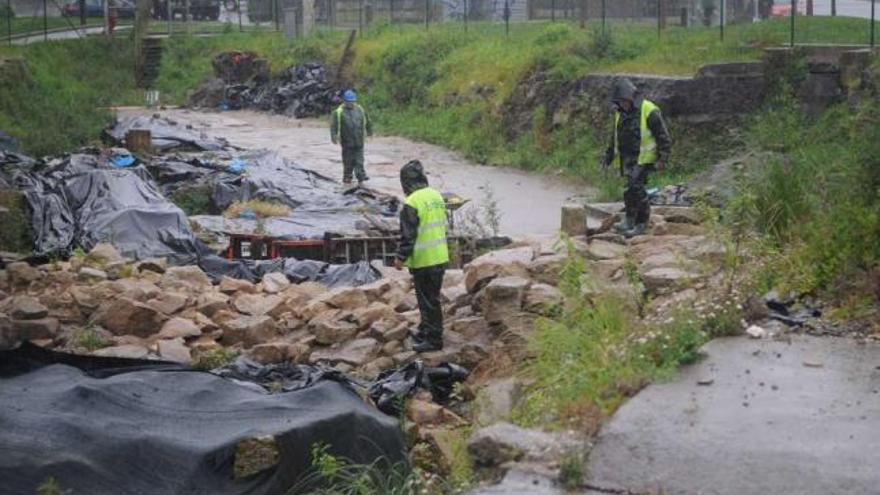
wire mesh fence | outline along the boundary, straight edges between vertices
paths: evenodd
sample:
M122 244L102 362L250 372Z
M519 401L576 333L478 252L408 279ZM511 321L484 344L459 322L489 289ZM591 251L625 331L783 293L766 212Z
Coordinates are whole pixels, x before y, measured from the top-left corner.
M149 33L165 35L210 34L253 31L284 31L290 34L302 34L317 29L367 29L379 25L423 25L426 30L439 23L461 23L464 29L498 30L508 34L520 24L538 22L560 22L611 29L635 26L656 28L659 36L680 28L713 29L720 40L747 43L740 26L766 22L786 25L788 37L768 39L774 43L872 45L877 43L877 0L137 0L147 4L150 20ZM0 0L0 35L11 43L83 36L109 30L125 33L135 18L135 0L39 0Z

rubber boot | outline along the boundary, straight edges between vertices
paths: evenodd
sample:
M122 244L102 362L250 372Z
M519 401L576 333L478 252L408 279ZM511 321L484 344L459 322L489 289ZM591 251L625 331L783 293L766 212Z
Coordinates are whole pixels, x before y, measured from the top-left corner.
M634 228L634 222L633 217L627 215L619 222L615 223L613 227L615 231L622 234Z
M624 237L629 238L641 235L644 235L647 231L647 223L639 223L632 228L628 230L623 232Z

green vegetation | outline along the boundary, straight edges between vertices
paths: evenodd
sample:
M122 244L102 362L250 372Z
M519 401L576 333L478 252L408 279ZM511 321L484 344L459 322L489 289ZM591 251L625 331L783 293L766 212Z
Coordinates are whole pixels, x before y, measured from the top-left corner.
M205 370L207 371L222 367L234 361L239 354L235 351L221 346L214 349L197 353L190 364L194 369Z
M855 290L864 294L866 276L880 262L880 198L877 193L880 188L880 122L877 103L863 103L856 114L842 105L827 112L817 121L807 123L791 97L782 97L770 110L756 118L748 139L754 148L776 152L762 167L754 167L741 178L739 200L733 204L741 210L739 215L758 236L754 241L765 262L761 272L761 286L794 291L799 294L816 294L823 291L834 298L843 297Z
M118 39L90 38L73 42L58 42L40 43L19 47L5 47L0 50L0 122L0 128L19 139L25 151L34 155L68 152L99 139L102 130L111 120L111 114L107 107L116 104L132 104L140 101L134 87L133 46L130 41Z
M604 418L614 412L625 400L655 378L666 376L679 366L696 361L698 348L712 336L706 323L708 319L689 311L663 322L644 322L637 317L636 290L631 297L607 291L585 290L586 285L598 277L587 276L583 259L569 246L569 259L561 274L561 288L566 296L566 307L559 318L540 320L531 345L531 350L535 358L526 365L525 372L536 381L526 392L524 401L515 413L516 421L527 426L552 424L578 429L589 434L596 431Z
M79 18L50 17L46 19L45 26L43 16L31 17L16 17L12 18L11 27L11 31L13 35L19 35L27 33L36 34L41 34L46 27L48 30L81 28ZM9 33L6 17L2 14L5 10L5 5L0 8L0 39L5 39ZM103 18L88 18L86 27L103 25Z
M0 231L0 250L15 252L30 252L33 246L30 236L30 231L26 204L23 196L17 191L0 189L0 222L4 226Z
M416 493L430 495L444 493L442 482L438 480L426 479L418 469L409 470L406 465L390 466L387 460L381 458L369 465L360 465L351 463L332 454L328 445L314 444L311 450L311 458L312 472L287 493L291 495L305 493L312 495L410 495Z
M84 349L90 352L106 347L111 344L106 341L103 338L94 327L89 326L76 331L73 337L73 342L76 347Z
M251 212L258 218L280 217L287 216L291 213L291 209L287 205L274 201L253 199L246 201L235 201L224 211L223 215L227 218L237 218L247 211Z

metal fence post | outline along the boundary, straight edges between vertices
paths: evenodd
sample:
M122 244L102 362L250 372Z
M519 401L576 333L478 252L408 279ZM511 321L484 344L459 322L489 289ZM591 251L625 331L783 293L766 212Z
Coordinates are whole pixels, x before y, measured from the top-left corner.
M273 0L273 14L275 25L275 30L280 32L279 5L278 0Z
M359 0L358 7L358 27L360 36L363 36L363 16L364 4L363 0Z
M464 4L463 8L464 8L463 14L464 30L466 34L468 31L468 11L469 7L468 4L468 0L464 0Z
M871 16L870 23L871 21L870 36L870 46L874 48L875 44L876 12L876 0L871 0Z
M720 0L720 36L721 42L724 42L725 26L725 16L726 4L725 0Z
M797 0L791 0L790 23L790 46L793 48L795 40L795 18L797 6Z
M601 16L602 18L601 22L603 36L605 34L606 26L606 4L607 0L602 0L601 9Z
M425 25L426 31L429 27L430 17L430 0L425 0Z
M7 3L7 17L8 43L11 47L12 43L12 18L11 14L12 10L11 4L11 0L7 0L6 5Z
M556 5L555 0L551 0L551 22L555 22L555 15Z
M510 9L509 0L505 0L504 7L505 29L505 34L509 36L509 26L510 16L511 14Z
M44 35L44 41L48 41L48 23L47 8L47 4L46 0L43 0L43 13Z
M240 32L243 32L242 9L242 4L241 0L237 0L238 20L238 21Z

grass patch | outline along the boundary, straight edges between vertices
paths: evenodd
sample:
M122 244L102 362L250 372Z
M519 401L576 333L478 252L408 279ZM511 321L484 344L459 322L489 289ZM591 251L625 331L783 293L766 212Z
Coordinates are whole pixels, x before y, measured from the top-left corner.
M225 210L224 215L227 218L237 218L249 211L258 218L281 217L290 215L291 209L287 206L277 202L261 200L249 200L244 202L236 201Z
M111 344L105 340L95 328L91 327L85 327L76 332L73 337L73 343L78 348L84 349L90 352L109 346Z
M225 348L221 346L211 350L197 353L190 364L192 368L202 370L209 371L226 365L231 363L237 358L238 354L236 351Z
M540 320L530 345L535 358L525 365L525 373L536 381L525 392L523 402L514 413L514 420L526 426L555 425L595 434L604 418L613 413L623 402L652 380L668 375L680 365L695 362L698 358L698 349L711 336L706 330L706 321L691 313L684 313L665 322L648 324L639 319L635 307L639 302L606 290L591 298L583 295L583 283L596 277L585 277L584 261L570 249L569 260L562 271L560 287L566 295L566 308L558 318Z
M880 122L877 103L865 102L855 113L842 105L827 112L817 121L807 123L792 97L781 97L770 110L756 118L748 138L754 148L778 152L774 157L741 178L738 199L734 204L745 211L739 215L749 228L761 235L766 245L763 254L767 261L762 271L763 286L780 288L784 293L791 290L801 294L814 294L827 290L832 297L843 296L862 281L880 261L880 199L876 194L880 187Z
M103 128L112 121L112 113L106 108L114 104L135 103L141 101L134 87L133 44L125 39L89 38L72 42L58 42L38 43L25 46L0 48L0 124L0 128L21 141L24 151L36 155L66 152L97 141ZM21 65L22 58L27 64Z

